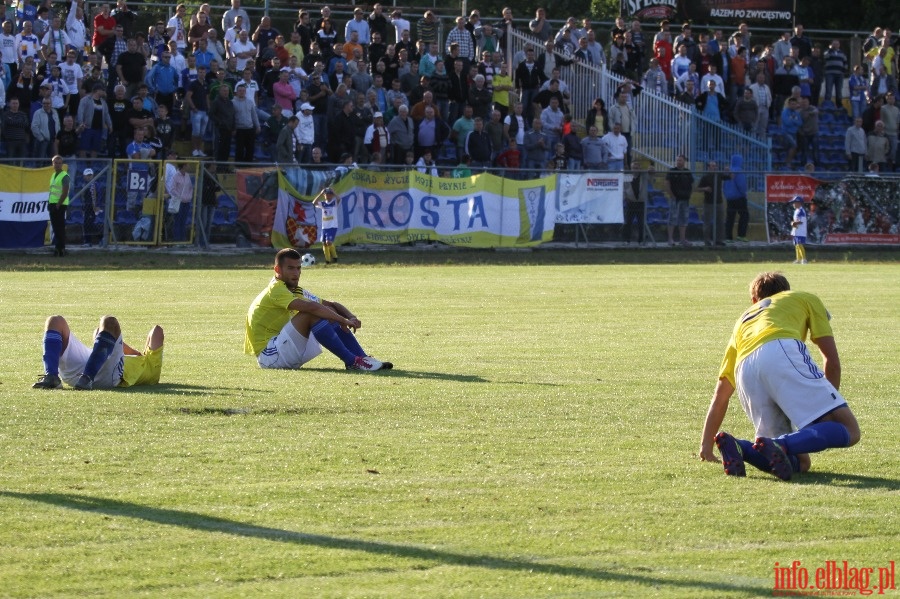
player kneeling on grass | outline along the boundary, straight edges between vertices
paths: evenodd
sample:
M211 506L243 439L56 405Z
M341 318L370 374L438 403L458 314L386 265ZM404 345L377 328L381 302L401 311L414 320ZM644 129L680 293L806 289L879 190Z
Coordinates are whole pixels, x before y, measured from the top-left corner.
M45 373L32 388L51 389L61 388L63 381L78 390L85 390L155 384L159 382L161 371L164 335L162 327L156 326L149 332L144 352L137 351L123 342L119 321L113 316L102 316L99 327L95 330L93 348L86 346L72 333L64 317L58 315L49 317L46 323L43 345L44 349L43 358Z
M750 285L752 306L738 319L724 357L714 395L706 417L701 440L700 455L701 460L719 462L712 450L714 442L720 450L726 475L745 476L745 462L788 481L795 472L808 472L810 465L809 454L831 448L852 446L860 440L860 430L856 418L839 392L841 369L838 352L829 322L830 316L820 299L811 293L792 291L786 278L779 273L768 272L758 275ZM745 412L755 427L756 443L736 438L724 431L718 432L736 387ZM813 361L804 342L808 333L824 359L824 375Z
M321 299L300 287L301 255L295 249L281 249L276 255L274 268L275 276L253 302L248 310L244 348L245 353L256 355L261 368L279 368L296 369L319 355L323 346L342 360L348 370L373 371L392 368L391 362L382 362L368 355L361 347L353 333L361 326L361 321L341 304Z

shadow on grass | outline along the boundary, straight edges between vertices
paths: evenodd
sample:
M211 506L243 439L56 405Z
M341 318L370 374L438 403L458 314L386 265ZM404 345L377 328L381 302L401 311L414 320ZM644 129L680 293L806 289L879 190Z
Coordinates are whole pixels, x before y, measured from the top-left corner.
M695 580L674 580L645 575L623 573L588 567L557 565L540 562L439 550L426 547L302 533L288 530L258 526L192 512L151 507L138 504L82 495L50 493L22 493L10 491L0 491L0 496L43 503L63 508L118 517L134 518L169 526L321 548L356 551L408 559L427 560L449 565L511 571L526 574L532 573L583 578L596 580L669 587L680 589L694 589L747 592L758 596L771 595L771 587L755 587L730 583Z
M218 386L204 385L191 385L179 383L161 383L153 385L140 385L129 387L117 387L109 390L115 390L126 391L130 394L164 394L168 393L191 396L208 396L214 393L216 396L231 395L242 396L245 392L264 393L269 393L271 390L243 387L231 388Z
M271 408L229 407L182 407L168 409L169 412L197 416L225 416L248 415L266 416L279 415L293 416L300 415L334 415L353 412L358 414L358 410L310 407Z
M895 491L900 490L900 480L869 476L842 473L824 472L813 471L791 479L791 484L811 485L812 484L823 484L847 487L858 489L885 489Z
M442 381L456 381L460 383L491 383L495 382L473 374L454 374L447 372L415 372L411 370L399 370L394 368L390 370L380 370L373 376L384 377L414 379L428 379ZM364 372L347 371L346 373L354 376L368 374Z

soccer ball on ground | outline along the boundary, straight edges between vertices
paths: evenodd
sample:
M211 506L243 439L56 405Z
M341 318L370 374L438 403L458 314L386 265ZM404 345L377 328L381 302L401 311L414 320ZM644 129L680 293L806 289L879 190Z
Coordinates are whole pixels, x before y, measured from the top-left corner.
M316 260L315 256L310 253L307 253L302 256L301 261L301 267L308 267L312 266L316 264Z

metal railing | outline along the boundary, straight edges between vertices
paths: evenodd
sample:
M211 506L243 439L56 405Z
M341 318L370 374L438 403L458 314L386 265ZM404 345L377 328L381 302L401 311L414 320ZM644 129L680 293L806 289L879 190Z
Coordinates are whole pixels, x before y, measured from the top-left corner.
M730 124L714 121L698 113L695 108L647 90L629 99L637 117L632 134L632 151L668 167L674 165L676 156L683 153L691 165L700 166L711 159L727 165L733 153L743 156L745 170L771 171L771 141L750 135ZM582 124L596 98L601 98L608 108L614 103L617 92L628 80L604 68L576 62L563 69L563 78L569 86L571 115L577 123ZM507 60L511 73L514 72L513 57L528 44L532 44L537 52L545 52L543 44L538 38L509 29L507 36ZM763 190L764 179L753 177L749 182L751 190ZM569 58L560 53L555 51L560 57Z

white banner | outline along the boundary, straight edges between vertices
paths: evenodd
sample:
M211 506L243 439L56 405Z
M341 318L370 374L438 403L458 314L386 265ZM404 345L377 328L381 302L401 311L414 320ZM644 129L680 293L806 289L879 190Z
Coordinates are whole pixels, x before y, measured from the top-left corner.
M560 175L558 185L558 206L556 222L562 224L620 224L624 222L623 203L625 176L621 173L590 173L592 174Z
M0 196L0 221L25 222L49 221L48 202L48 192L28 193L2 192Z

